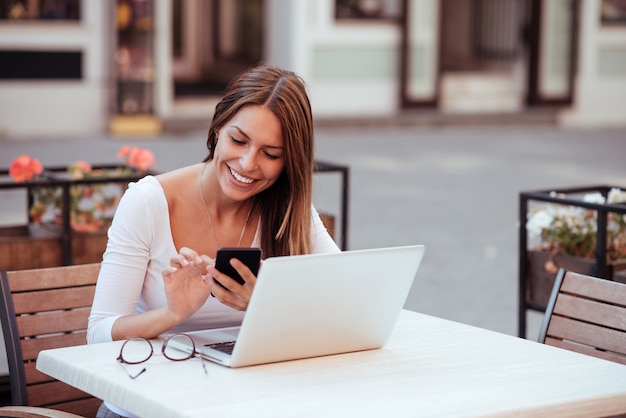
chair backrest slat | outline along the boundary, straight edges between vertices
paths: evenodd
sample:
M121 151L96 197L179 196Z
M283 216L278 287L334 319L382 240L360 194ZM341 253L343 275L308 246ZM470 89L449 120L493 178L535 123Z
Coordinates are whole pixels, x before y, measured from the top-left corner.
M609 303L624 306L626 305L626 286L623 286L616 282L610 280L602 279L569 271L567 271L561 288L561 293L570 293L591 299L595 299Z
M100 267L99 263L88 264L27 270L18 270L9 272L9 280L10 286L13 292L70 287L92 284L96 283Z
M545 344L550 345L579 353L596 357L615 362L623 364L626 364L626 357L622 355L598 350L592 347L556 338L548 337L545 340Z
M36 406L47 407L48 405L69 402L78 399L82 399L90 397L88 394L62 382L53 379L53 381L35 385L28 386L28 395L30 406Z
M567 271L561 269L558 273L540 332L539 342L621 363L626 364L626 284Z
M616 352L617 353L623 352L626 345L626 332L587 323L572 319L558 316L553 316L551 321L549 335L554 338L558 338L569 341L590 346L600 350Z
M56 311L33 315L22 316L17 319L17 323L20 337L39 336L47 334L71 332L78 330L83 330L87 328L90 308L83 307L67 311Z
M44 350L71 346L82 345L86 344L86 331L77 331L75 332L66 334L54 335L44 338L31 338L22 340L22 353L24 361L36 359L40 350Z
M100 269L100 263L26 270L0 272L0 294L3 302L0 313L9 363L12 400L13 405L46 407L74 413L87 417L95 416L101 401L36 370L36 359L41 350L86 344L86 330L97 279Z
M568 317L607 327L621 329L626 329L626 318L622 315L624 311L624 307L609 304L594 300L586 299L582 297L563 293L559 295L553 313L564 317Z
M25 377L27 381L31 384L40 383L55 380L50 376L41 372L36 369L36 365L35 361L30 363L25 363L24 366Z
M74 401L56 404L53 409L56 409L75 414L85 417L94 416L94 418L102 401L97 398L91 397L87 397L89 398L79 399ZM85 411L93 411L93 413L87 412Z
M92 303L95 290L95 285L70 287L58 289L34 291L13 294L13 300L16 314L51 311L62 309L68 309L82 307L90 307Z

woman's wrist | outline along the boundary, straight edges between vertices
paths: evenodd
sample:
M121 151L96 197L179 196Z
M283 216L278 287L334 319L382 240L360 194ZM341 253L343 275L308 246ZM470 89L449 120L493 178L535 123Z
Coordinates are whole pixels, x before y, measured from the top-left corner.
M136 337L155 338L173 328L185 320L183 318L179 318L166 306L143 313L121 317L113 324L112 333L113 340L121 340Z

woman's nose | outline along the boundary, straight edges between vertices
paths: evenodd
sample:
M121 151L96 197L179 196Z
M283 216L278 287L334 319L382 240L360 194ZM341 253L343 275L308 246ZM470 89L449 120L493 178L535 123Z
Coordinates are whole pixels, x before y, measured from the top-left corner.
M241 158L241 164L242 168L246 171L252 171L256 166L256 154L253 150L249 150L249 151L243 154Z

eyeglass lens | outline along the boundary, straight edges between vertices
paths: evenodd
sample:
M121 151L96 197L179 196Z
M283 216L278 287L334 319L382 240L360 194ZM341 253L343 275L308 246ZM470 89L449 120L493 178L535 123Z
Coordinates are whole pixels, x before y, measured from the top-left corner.
M175 334L170 336L165 340L161 350L163 355L167 358L174 361L182 361L194 357L195 353L195 344L190 336L183 334ZM188 347L190 351L186 351Z
M131 364L138 364L146 361L153 355L153 348L151 344L147 339L138 337L132 338L123 343L118 360L124 363Z

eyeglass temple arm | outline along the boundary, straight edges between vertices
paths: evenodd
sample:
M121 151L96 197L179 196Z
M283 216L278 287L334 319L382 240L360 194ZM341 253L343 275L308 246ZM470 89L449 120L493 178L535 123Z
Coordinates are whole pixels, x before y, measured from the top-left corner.
M119 358L118 357L118 362L120 365L125 371L130 378L134 380L146 371L146 368L144 367L137 373L134 375L132 375L124 365L124 362Z
M194 354L194 356L199 358L201 362L203 369L206 375L208 375L208 371L207 371L205 363L203 358L201 354L198 352L194 350L193 356Z

